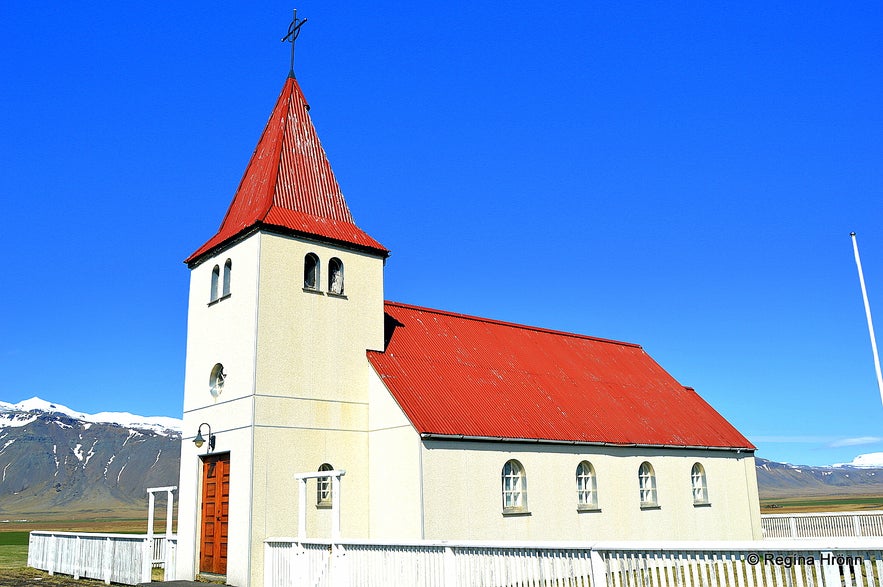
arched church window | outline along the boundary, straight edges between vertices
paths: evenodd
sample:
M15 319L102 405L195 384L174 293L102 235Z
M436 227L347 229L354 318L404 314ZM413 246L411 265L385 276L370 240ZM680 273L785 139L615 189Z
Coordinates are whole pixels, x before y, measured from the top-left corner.
M210 302L214 302L219 298L218 291L220 275L220 269L218 265L215 265L212 271L211 281Z
M319 477L317 480L317 506L321 507L323 506L330 507L332 500L332 482L331 477ZM318 467L318 471L332 471L334 467L330 464L324 463Z
M577 497L578 509L585 510L592 510L598 508L597 483L594 467L588 461L584 461L578 464L576 471Z
M704 505L709 503L706 478L704 467L698 462L693 465L691 472L691 481L693 500L694 505Z
M224 266L223 275L223 279L222 296L226 296L230 295L231 289L231 279L232 261L231 259L227 259Z
M502 470L502 493L503 513L520 513L527 512L527 481L525 471L523 467L518 461L513 459L506 462Z
M210 392L213 397L217 398L223 391L226 378L226 373L222 364L218 363L212 368L210 375Z
M652 508L658 506L656 485L655 472L652 466L649 462L643 462L639 468L639 483L640 503L641 507L648 507Z
M335 257L330 260L328 264L328 292L334 294L343 295L344 291L344 278L343 265L341 260Z
M309 253L305 256L304 265L304 288L307 289L315 290L319 289L319 279L320 265L318 256L313 253Z

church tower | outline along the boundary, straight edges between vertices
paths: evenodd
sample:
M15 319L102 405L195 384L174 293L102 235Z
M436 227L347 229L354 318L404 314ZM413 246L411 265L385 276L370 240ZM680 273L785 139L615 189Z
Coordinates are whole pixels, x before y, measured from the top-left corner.
M185 260L191 271L188 318L179 508L178 578L188 578L198 574L226 575L228 585L260 585L265 537L296 533L299 508L294 474L333 468L347 469L342 494L343 534L350 536L368 535L367 435L369 371L366 350L384 350L383 268L388 251L355 224L309 116L309 107L293 74L285 83L218 232ZM309 486L316 493L307 502L307 527L311 536L327 536L331 528L330 485L322 480Z

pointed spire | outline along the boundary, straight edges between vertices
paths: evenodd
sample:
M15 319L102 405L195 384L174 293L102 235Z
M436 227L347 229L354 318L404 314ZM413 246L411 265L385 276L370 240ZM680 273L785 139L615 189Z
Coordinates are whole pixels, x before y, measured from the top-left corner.
M382 245L356 226L309 116L309 107L295 78L288 77L217 234L191 255L185 262L192 265L209 252L259 227L275 228L287 233L308 236L386 256L388 252Z

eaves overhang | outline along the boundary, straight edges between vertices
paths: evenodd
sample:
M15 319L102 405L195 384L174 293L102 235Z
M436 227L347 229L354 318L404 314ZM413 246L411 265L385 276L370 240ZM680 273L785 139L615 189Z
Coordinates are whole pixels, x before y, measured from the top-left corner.
M389 257L391 253L388 249L361 245L345 240L336 239L272 224L259 222L241 232L184 261L188 268L192 269L200 265L207 259L245 240L256 233L263 232L306 239L336 246L349 250L361 253L365 253L385 259Z
M528 444L553 445L594 446L600 447L672 449L728 451L738 453L755 453L756 447L712 446L680 445L674 444L617 443L598 441L563 440L535 438L478 436L450 434L427 433L420 433L421 440L457 441L478 442L504 442Z

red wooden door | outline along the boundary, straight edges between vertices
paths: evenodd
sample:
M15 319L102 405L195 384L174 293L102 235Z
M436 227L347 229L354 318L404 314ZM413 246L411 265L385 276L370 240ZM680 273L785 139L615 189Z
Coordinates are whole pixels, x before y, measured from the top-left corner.
M230 458L228 454L207 457L203 458L202 491L201 540L200 559L200 572L225 575L227 563L228 518L229 496L229 480Z

